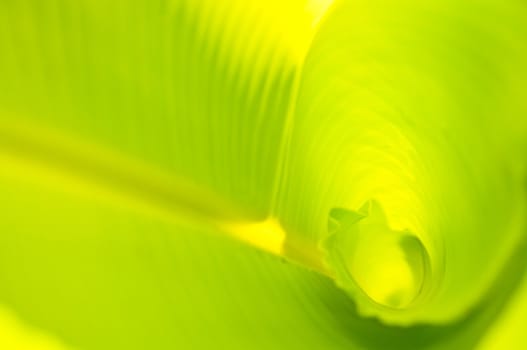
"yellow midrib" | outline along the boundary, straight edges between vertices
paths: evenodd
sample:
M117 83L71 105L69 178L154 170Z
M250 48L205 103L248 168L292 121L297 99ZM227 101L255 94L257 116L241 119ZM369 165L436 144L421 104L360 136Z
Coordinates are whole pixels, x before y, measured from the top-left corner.
M71 137L50 128L25 123L0 121L0 176L17 179L71 193L103 202L125 207L143 215L148 215L171 221L199 227L211 227L248 244L276 255L282 255L285 233L278 222L273 219L262 220L254 218L252 213L239 207L208 190L174 174L170 174L154 166L87 142Z

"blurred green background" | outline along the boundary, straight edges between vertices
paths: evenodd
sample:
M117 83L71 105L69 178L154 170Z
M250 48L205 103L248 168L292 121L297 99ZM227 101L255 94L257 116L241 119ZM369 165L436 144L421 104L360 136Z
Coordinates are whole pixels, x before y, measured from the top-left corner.
M527 50L527 3L522 0L448 0L440 2L409 0L113 0L1 0L0 15L0 349L17 349L521 349L527 347L522 331L527 321Z

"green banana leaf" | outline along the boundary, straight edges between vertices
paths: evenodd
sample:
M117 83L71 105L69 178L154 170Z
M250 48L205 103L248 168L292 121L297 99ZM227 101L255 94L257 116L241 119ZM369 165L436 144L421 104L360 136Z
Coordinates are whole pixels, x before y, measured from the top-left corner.
M74 0L4 0L0 1L0 349L518 349L527 345L522 333L527 319L527 61L527 4L521 0L444 1L390 0Z

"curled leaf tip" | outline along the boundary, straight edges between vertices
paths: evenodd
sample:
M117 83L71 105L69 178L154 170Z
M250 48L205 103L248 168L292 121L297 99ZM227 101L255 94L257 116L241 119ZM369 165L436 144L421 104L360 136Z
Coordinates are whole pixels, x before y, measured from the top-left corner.
M412 233L406 230L400 231L391 229L381 205L376 200L370 200L356 211L340 208L333 208L330 212L328 220L328 235L322 245L326 262L335 275L336 283L354 297L361 312L371 316L378 316L382 318L386 311L402 312L406 309L411 308L419 299L424 287L428 267L428 254L420 239Z

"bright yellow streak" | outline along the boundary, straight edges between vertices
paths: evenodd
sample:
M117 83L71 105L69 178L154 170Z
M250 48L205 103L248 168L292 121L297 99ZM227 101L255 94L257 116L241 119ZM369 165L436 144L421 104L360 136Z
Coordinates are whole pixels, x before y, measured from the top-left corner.
M307 6L306 8L308 13L312 19L312 27L316 27L319 22L324 15L328 10L330 6L334 3L334 0L308 0Z
M289 53L293 63L298 63L302 62L310 45L318 23L335 0L296 0L292 1L274 0L265 1L265 5L258 9L262 18L267 22L267 34L272 40ZM245 0L241 3L247 3Z
M286 233L283 228L277 220L273 218L270 218L266 220L258 222L236 222L220 224L220 228L229 233L235 238L258 248L276 255L282 255L284 244L286 237Z

